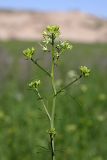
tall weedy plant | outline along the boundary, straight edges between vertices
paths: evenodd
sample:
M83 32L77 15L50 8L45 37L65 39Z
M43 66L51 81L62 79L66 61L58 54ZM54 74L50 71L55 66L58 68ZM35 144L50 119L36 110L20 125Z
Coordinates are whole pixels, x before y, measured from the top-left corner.
M49 111L46 103L45 102L44 97L42 97L42 96L39 89L40 85L40 80L35 80L29 83L29 87L33 90L34 90L38 97L43 107L49 121L50 127L49 125L48 134L50 139L50 143L51 159L54 160L56 159L55 152L55 138L56 132L54 120L55 120L55 113L56 101L57 97L62 91L67 89L68 88L77 81L83 77L85 77L89 76L90 72L90 68L89 70L86 66L81 66L80 69L80 75L74 80L69 83L58 90L55 84L56 84L55 73L55 66L60 59L60 58L67 50L71 50L72 49L72 45L65 41L63 43L60 39L59 41L60 32L60 28L57 26L48 26L43 32L43 40L41 44L42 50L51 54L51 67L50 71L48 71L37 62L38 61L34 59L33 56L36 51L36 49L34 48L29 48L23 51L24 55L29 59L41 70L46 73L46 75L50 77L52 92L52 97L51 114Z

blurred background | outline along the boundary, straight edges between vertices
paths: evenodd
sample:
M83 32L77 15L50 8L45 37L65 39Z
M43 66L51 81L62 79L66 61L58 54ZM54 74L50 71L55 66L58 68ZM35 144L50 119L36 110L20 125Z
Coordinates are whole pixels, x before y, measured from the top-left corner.
M46 132L49 127L49 125L44 113L41 109L42 106L35 96L33 92L28 89L27 85L31 80L40 79L42 83L41 90L43 96L49 96L49 88L47 88L47 83L49 79L35 66L31 62L26 60L22 53L25 48L36 47L38 51L38 62L48 70L49 70L50 66L48 55L45 56L40 47L40 43L43 29L48 25L58 25L61 29L61 39L70 41L73 46L73 49L61 58L57 68L56 69L56 84L59 88L75 78L79 73L79 68L81 65L85 65L91 68L91 73L90 77L80 81L70 88L68 90L58 97L56 109L56 115L55 120L57 133L56 138L56 153L57 159L66 160L107 160L107 81L107 10L106 12L107 4L107 0L90 0L89 2L84 0L61 0L57 1L43 0L36 1L32 0L28 1L24 0L5 0L0 2L0 160L36 160L50 159L49 140Z

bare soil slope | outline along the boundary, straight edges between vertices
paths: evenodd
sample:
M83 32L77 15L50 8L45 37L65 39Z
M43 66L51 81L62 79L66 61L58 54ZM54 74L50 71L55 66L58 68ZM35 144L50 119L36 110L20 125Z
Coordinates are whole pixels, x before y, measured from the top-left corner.
M41 39L41 33L44 28L48 25L58 25L61 27L62 37L63 39L67 39L78 42L84 42L88 43L97 42L107 42L107 20L102 19L95 16L79 12L80 11L64 12L50 12L46 13L40 12L30 12L6 11L0 11L0 38L1 40L14 39L28 40Z

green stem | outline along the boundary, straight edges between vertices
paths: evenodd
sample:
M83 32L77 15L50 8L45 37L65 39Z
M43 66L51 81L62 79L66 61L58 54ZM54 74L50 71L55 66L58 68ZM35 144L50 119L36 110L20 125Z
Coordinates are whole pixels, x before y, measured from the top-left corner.
M55 128L54 127L55 111L56 99L56 97L53 97L53 103L52 108L51 121L51 129ZM51 148L52 160L55 160L55 143L54 145L55 141L55 138L53 134L50 138L51 144Z
M82 78L82 75L81 75L74 80L69 83L58 91L57 90L56 94L54 94L55 97L64 90L71 86L73 84L81 78Z
M52 35L52 64L51 75L52 85L54 96L56 93L55 81L54 68L54 38ZM56 97L53 97L53 103L52 108L51 121L51 128L54 128L54 119L55 111Z
M43 99L40 94L38 90L36 89L37 94L43 106L47 116L50 122L51 122L51 118L47 108Z
M38 66L36 67L38 67L50 77L51 77L51 74L40 65L37 63L37 61L32 58L31 57L31 61L36 65Z
M54 123L55 115L55 111L56 101L56 97L53 97L53 103L52 108L51 121L51 128L54 128Z
M55 81L54 70L54 51L55 53L54 46L54 37L52 34L52 62L51 77L53 92L54 96L56 93ZM55 128L54 127L55 112L56 98L57 97L53 97L52 107L51 120L51 129ZM55 149L54 140L54 136L52 136L54 135L50 136L51 150L52 160L55 160Z
M55 153L54 142L54 138L51 134L50 136L50 140L51 148L51 154L52 160L55 160Z

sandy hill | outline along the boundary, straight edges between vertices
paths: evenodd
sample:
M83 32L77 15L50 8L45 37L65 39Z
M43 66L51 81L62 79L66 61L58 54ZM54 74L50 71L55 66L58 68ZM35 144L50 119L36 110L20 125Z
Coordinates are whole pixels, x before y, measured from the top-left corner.
M50 12L46 13L40 12L25 12L19 11L21 12L15 11L0 11L0 38L1 40L14 39L29 40L40 39L42 30L49 24L53 24L61 26L62 38L67 39L78 42L107 42L107 20L99 18L95 16L79 12L80 11L62 12Z

